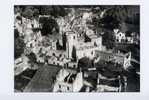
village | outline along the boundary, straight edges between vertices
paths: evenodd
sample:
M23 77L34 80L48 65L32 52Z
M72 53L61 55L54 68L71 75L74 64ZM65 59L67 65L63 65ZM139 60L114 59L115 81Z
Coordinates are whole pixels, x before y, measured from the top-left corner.
M104 43L105 39L103 35L106 34L103 30L101 33L92 29L93 26L88 24L88 23L93 21L93 18L97 16L97 14L95 14L88 8L78 8L78 10L74 9L70 7L64 8L71 11L65 16L56 18L50 15L39 15L31 19L23 16L19 11L14 14L14 20L15 18L14 27L14 33L17 38L21 37L23 41L21 45L25 46L18 49L23 49L23 53L15 58L14 64L15 86L15 92L135 92L140 91L140 67L139 54L134 52L135 47L140 45L140 36L135 31L129 32L124 32L119 28L114 28L112 31L114 38L114 46L112 48L108 48ZM41 21L55 19L56 23L59 28L59 32L58 29L54 27L51 32L53 34L43 35L43 31L45 24ZM100 14L100 18L104 18L106 10L104 9Z

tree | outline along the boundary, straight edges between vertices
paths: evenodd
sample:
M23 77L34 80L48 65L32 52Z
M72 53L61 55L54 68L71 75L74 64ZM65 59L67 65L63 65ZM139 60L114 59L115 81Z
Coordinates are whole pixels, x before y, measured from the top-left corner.
M27 55L29 59L29 61L31 64L36 63L36 59L37 61L36 55L32 52L28 55Z
M77 60L76 53L76 49L73 45L72 53L72 57L75 62Z
M63 46L63 50L66 50L66 46L67 38L65 33L63 34L62 35Z
M54 17L56 17L56 18L61 16L62 17L66 16L68 14L69 10L67 10L62 6L43 6L39 7L41 8L41 13L40 11L41 15L50 15Z
M14 46L14 55L15 59L16 59L21 56L22 53L24 53L25 44L23 38L21 37L19 37L15 39Z
M45 36L49 34L51 34L51 35L55 33L59 33L59 27L55 19L51 18L42 18L38 21L42 24L42 27L41 31L42 35L46 35Z
M41 8L34 6L22 6L24 7L19 7L23 9L22 12L22 16L29 19L34 19L32 18L38 17L39 13L39 9Z
M79 59L78 64L78 68L80 68L84 70L88 70L86 69L93 67L93 61L87 57L82 57L84 58Z
M16 40L19 36L19 33L17 29L14 29L14 37Z
M101 20L100 22L103 26L102 27L109 30L113 30L114 28L118 28L119 26L119 21L113 17L111 16L106 16L102 19Z
M26 6L23 12L22 11L22 16L26 17L24 18L29 18L29 19L33 18L34 10L33 12L33 7L31 6Z
M21 13L22 12L22 8L20 6L16 6L15 4L14 9L14 14Z
M33 15L34 17L38 17L39 13L39 11L38 7L36 8L35 6L33 10Z
M43 37L42 46L47 47L49 47L51 45L50 40L51 39L47 36L45 36Z
M101 9L98 9L97 10L97 11L99 10L99 12L97 12L94 13L98 15L98 17L93 19L93 25L95 25L95 27L102 27L107 29L112 30L115 28L118 28L120 23L124 22L128 19L126 18L131 14L128 14L128 11L134 7L122 6L103 6L105 7L101 7ZM102 12L104 10L105 10L104 17L102 18L99 17L100 14L102 9Z
M63 48L60 44L59 40L57 38L56 46L57 50L62 50Z
M106 49L111 49L115 46L115 42L114 33L110 31L105 32L102 36L103 40L102 38L103 42L102 40L103 44L104 45L108 48Z

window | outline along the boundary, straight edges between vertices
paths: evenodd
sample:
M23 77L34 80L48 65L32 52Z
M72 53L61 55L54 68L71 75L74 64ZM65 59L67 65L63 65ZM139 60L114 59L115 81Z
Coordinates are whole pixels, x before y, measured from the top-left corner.
M111 56L109 56L108 59L109 61L111 58Z
M55 53L53 53L53 56L55 56Z
M127 57L126 58L128 59L129 58L129 54L125 56Z
M75 66L77 65L73 65L73 68L77 67Z
M94 42L94 46L97 46L96 42Z
M93 56L93 51L91 53Z
M31 23L32 29L34 27L33 23L32 25Z
M66 56L67 55L64 55L64 59Z
M67 91L68 90L71 88L67 87Z
M59 85L59 88L61 88L61 85Z
M58 56L61 57L63 55L61 54Z

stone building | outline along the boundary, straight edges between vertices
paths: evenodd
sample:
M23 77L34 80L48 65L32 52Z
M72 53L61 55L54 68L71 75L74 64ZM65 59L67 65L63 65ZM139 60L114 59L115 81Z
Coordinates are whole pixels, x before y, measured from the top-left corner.
M55 83L54 85L53 92L79 92L81 89L83 85L83 77L82 72L78 72L78 73L70 71L70 70L63 69L61 70L60 70L56 77Z
M116 53L108 52L100 51L96 50L95 53L97 57L96 59L98 59L100 61L101 60L109 62L111 61L112 62L117 63L123 66L124 69L127 69L130 65L131 67L131 52L125 53L126 54L120 53Z
M137 35L136 37L133 32L129 32L125 33L127 32L122 32L118 29L114 29L114 32L116 43L124 43L131 44L136 43L136 39ZM137 34L136 32L135 34Z
M14 70L14 74L17 75L18 75L28 68L30 68L30 65L28 63L29 60L26 56L22 55L22 56L17 59L16 59L14 63L15 63Z
M95 35L96 34L88 35L88 38L92 41L87 42L83 41L79 41L80 35L78 37L78 34L73 32L68 32L67 35L67 43L66 41L67 50L66 50L68 54L68 58L72 58L73 47L74 49L75 47L76 55L77 59L79 59L83 57L87 56L92 58L94 55L94 51L97 50L102 50L102 38Z

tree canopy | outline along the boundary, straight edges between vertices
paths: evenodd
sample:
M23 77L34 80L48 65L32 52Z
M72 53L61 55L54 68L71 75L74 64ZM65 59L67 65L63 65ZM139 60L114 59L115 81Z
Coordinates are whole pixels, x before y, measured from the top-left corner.
M15 39L14 46L14 55L15 59L21 56L22 53L24 53L25 44L23 38L21 37L19 37Z
M62 16L63 17L67 15L69 11L70 10L66 10L63 6L40 6L41 11L40 14L43 15L50 15L57 18L57 17Z
M28 55L27 55L30 61L28 62L32 63L35 63L37 58L36 59L36 55L32 52Z
M50 18L40 18L39 22L42 24L42 28L41 31L42 35L46 35L51 34L51 35L55 33L59 33L59 27L55 19L48 17Z
M23 16L30 19L31 18L33 18L39 15L50 15L57 18L58 17L62 16L62 17L67 15L69 11L70 10L66 9L62 6L33 6L30 5L26 6L15 6L14 11L14 13L17 13L18 12Z
M84 58L79 59L78 64L78 68L80 68L84 70L88 70L86 69L91 68L95 65L93 65L93 60L92 60L87 57L82 57Z
M99 9L93 9L94 15L95 13L98 17L94 18L93 19L93 25L95 25L95 27L101 27L112 30L115 28L121 27L119 25L119 24L124 22L127 23L136 24L136 22L139 26L139 15L140 17L138 7L130 6L126 6L120 5L122 6L102 6L97 8ZM100 15L102 10L105 10L104 17L102 18L99 17Z
M107 31L102 35L103 39L102 38L103 42L102 40L103 46L104 44L107 48L108 49L112 49L115 45L115 41L114 34L112 32L108 31Z

